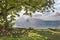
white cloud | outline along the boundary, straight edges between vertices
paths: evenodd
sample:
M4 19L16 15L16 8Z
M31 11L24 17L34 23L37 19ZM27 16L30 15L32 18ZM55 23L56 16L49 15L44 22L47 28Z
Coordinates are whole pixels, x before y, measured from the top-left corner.
M60 3L60 0L55 0L55 3Z
M57 12L53 13L47 13L43 15L45 16L42 16L38 14L33 16L33 18L35 18L45 20L60 20L60 12ZM49 14L49 15L48 16L48 14Z
M60 0L55 0L55 5L54 5L57 10L60 10Z

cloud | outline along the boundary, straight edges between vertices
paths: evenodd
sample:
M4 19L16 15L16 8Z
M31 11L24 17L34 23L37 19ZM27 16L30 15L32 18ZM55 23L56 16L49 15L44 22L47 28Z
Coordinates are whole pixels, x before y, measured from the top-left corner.
M33 15L33 19L34 18L45 20L54 20L52 21L56 20L60 20L60 12L49 13L47 12L46 14L40 15L42 14Z
M60 3L60 0L55 0L55 3Z
M49 28L55 28L57 25L59 28L60 24L60 21L58 21L52 20L54 21L48 20L44 20L36 18L26 16L22 16L24 17L21 17L15 21L15 27L20 28L29 28L29 27L37 29L44 28L42 29Z
M56 12L55 15L52 16L60 16L60 12Z
M25 28L34 27L35 21L30 18L30 17L27 16L23 17L25 16L21 17L15 21L15 27L21 28Z
M55 0L55 5L54 5L57 10L60 10L60 0Z
M54 26L57 26L57 25L59 26L60 25L60 12L59 11L60 11L60 0L55 0L56 3L55 3L56 12L53 13L52 12L49 13L49 12L47 12L45 14L42 14L42 13L36 11L35 14L33 14L33 17L27 16L27 15L23 15L24 12L26 11L22 10L22 11L18 12L21 15L21 17L17 17L16 21L15 21L15 26L20 27L21 28L22 27L22 28L29 28L29 27L32 27L32 28L44 28L47 27L48 28L49 26L51 27L52 26L54 27ZM57 23L55 24L55 23ZM58 25L59 24L59 25ZM41 27L40 27L41 26Z

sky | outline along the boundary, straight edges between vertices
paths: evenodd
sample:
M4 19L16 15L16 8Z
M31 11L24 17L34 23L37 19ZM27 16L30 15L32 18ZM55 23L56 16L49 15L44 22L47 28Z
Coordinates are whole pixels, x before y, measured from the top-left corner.
M60 8L60 0L55 0L55 6L56 10L58 10L59 12Z
M55 5L54 3L55 11L56 12L51 12L49 13L47 12L44 14L41 13L36 11L33 15L34 19L35 18L46 20L60 20L60 11L59 13L60 9L60 0L55 0ZM23 14L24 12L25 14L24 8L24 6L21 12L18 12L22 18ZM19 17L15 18L18 19L19 19ZM25 16L24 15L24 17L25 17ZM26 17L27 17L27 16L26 15Z
M16 22L15 26L18 26L19 24L19 28L21 26L27 27L25 26L32 26L30 27L34 26L32 27L37 28L36 25L37 27L39 23L39 20L44 20L43 22L40 21L42 24L43 26L44 22L46 26L46 23L44 21L54 21L60 21L60 0L55 0L55 5L54 3L55 11L56 12L47 12L44 14L41 13L36 11L32 16L33 17L27 16L22 14L25 13L24 8L24 6L22 10L22 11L17 12L20 14L20 17L16 17L16 21L15 24ZM58 25L59 24L60 26L60 23L58 22L58 24L55 24ZM30 22L26 22L29 20L30 20ZM55 25L54 23L54 22L53 23L52 25ZM28 19L28 20L27 21L27 19ZM49 22L48 23L49 25Z

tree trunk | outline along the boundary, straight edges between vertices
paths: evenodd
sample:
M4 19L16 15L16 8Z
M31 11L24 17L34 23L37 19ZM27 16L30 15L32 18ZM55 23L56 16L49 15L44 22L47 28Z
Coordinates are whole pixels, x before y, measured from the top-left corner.
M5 30L8 26L8 22L7 17L8 16L7 11L7 0L5 0L5 6L3 10L3 13L4 25Z

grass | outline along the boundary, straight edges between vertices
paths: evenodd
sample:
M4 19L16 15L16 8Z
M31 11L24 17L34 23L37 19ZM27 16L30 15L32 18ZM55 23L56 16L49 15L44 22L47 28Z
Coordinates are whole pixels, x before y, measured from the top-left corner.
M5 34L1 35L0 36L0 40L60 40L60 32L57 28L57 31L47 30L49 29L44 30L40 29L41 30L37 30L31 29L32 30L28 29L24 29L18 30L15 29L12 31L6 32L9 33L10 32L10 35L3 35Z

